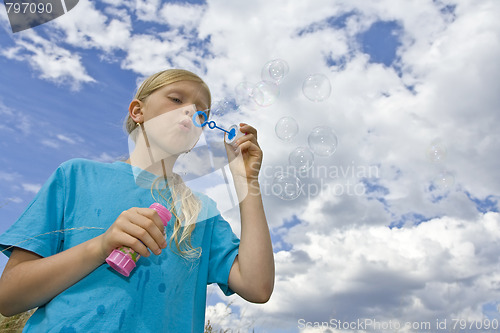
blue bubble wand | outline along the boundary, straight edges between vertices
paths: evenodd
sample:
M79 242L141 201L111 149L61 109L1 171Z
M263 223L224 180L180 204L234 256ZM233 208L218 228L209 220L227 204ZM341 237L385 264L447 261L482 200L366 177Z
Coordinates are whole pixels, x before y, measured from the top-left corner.
M237 128L233 127L228 131L222 128L217 126L215 121L208 121L207 115L206 115L205 111L198 111L193 115L192 120L195 126L201 128L207 125L211 129L217 128L218 129L228 134L228 140L231 141L236 135L236 129ZM200 116L203 115L204 119L204 121L200 124L197 120L199 116Z

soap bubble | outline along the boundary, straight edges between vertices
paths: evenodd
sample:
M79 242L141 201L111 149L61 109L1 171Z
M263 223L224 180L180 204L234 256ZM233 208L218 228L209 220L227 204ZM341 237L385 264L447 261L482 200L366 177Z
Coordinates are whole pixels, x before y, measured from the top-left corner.
M308 143L310 148L315 155L327 157L332 155L336 151L338 143L338 139L334 131L330 127L326 126L320 126L314 128L311 132L308 137Z
M239 106L244 107L245 107L252 110L256 110L258 107L254 100L253 95L254 85L248 82L241 82L235 87L235 91L236 101Z
M279 84L282 80L287 74L289 70L289 66L288 66L287 62L281 59L275 59L266 63L262 69L261 73L261 77L263 81L270 81Z
M275 132L278 138L284 141L289 141L294 137L295 137L298 132L299 128L297 123L295 119L294 118L289 116L285 116L278 120L278 121L275 126Z
M439 140L434 140L430 145L427 150L426 154L429 161L435 163L439 163L444 161L446 157L447 153L447 150L445 145Z
M235 109L234 101L226 98L216 102L211 106L210 111L211 115L215 115L216 116L221 117L229 113Z
M433 183L438 189L442 190L446 190L450 189L454 186L455 182L455 178L454 174L448 171L442 171L434 178Z
M303 94L310 100L314 102L319 102L324 100L330 96L331 92L331 85L329 79L325 75L321 74L314 74L309 76L304 80L302 88Z
M264 107L268 106L274 103L278 97L280 92L278 85L272 82L266 81L261 81L255 85L252 91L252 96L255 102L258 106Z
M301 191L301 183L299 179L294 175L284 172L276 175L273 181L272 188L272 193L283 200L294 200L300 195Z
M309 170L312 166L314 161L314 156L312 152L308 148L304 147L296 147L289 155L289 163L296 171L299 175L304 173Z

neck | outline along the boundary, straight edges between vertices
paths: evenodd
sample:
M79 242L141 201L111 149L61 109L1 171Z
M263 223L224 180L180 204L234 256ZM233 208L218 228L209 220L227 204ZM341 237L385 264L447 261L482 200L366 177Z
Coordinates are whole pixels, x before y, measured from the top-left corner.
M145 135L139 133L136 137L135 145L129 159L126 160L127 163L156 175L165 177L166 178L172 176L174 164L179 156L178 154L174 155L159 149L159 147L151 147Z

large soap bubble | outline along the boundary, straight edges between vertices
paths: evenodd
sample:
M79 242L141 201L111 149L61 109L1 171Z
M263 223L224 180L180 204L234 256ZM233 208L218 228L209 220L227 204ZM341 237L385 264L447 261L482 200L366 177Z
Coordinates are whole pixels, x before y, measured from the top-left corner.
M212 104L210 111L211 114L218 117L222 117L232 112L237 108L235 104L235 101L227 98L218 101Z
M294 200L300 195L301 191L301 183L299 179L294 175L289 173L284 172L275 176L272 186L272 193L276 196L283 200Z
M309 170L312 166L314 161L314 156L312 152L308 148L304 147L296 147L289 155L289 163L295 170L299 175L303 174Z
M326 157L330 156L336 151L338 144L338 139L335 133L330 127L326 126L319 126L314 128L311 132L308 137L308 143L311 150L315 155Z
M309 76L304 80L302 88L303 93L305 97L314 102L319 102L324 100L330 96L331 92L331 85L329 79L325 75L321 74L314 74Z
M256 104L262 107L270 106L272 104L276 101L280 93L280 90L277 84L269 81L261 81L255 85L253 89L251 94Z
M286 116L279 119L275 126L275 132L278 138L284 141L289 141L293 139L297 134L299 129L297 121L292 117L288 116Z
M279 84L287 74L289 70L289 66L288 66L287 62L281 59L275 59L266 63L262 69L261 73L261 77L263 81L270 81Z
M253 93L254 91L254 84L247 82L240 82L235 88L235 95L236 101L238 106L250 109L251 110L256 110L258 107L254 99Z

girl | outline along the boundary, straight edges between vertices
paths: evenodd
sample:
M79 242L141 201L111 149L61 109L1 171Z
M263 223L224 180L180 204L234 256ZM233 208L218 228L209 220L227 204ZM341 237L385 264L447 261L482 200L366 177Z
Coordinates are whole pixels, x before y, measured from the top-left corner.
M245 135L236 142L236 148L225 146L229 159L241 162L231 164L231 170L238 195L241 219L241 241L234 235L229 225L216 210L215 203L204 195L192 192L173 171L173 166L180 154L188 152L200 138L201 130L191 119L197 110L207 110L211 102L209 88L196 74L183 70L167 70L151 76L143 82L130 105L126 127L136 146L126 162L103 163L80 159L69 160L59 166L15 224L0 237L0 249L10 257L0 280L0 313L8 316L39 307L24 327L26 332L203 332L207 284L217 283L226 295L236 293L250 302L263 303L269 299L274 286L274 264L272 246L259 188L258 177L262 159L262 152L257 142L257 130L246 124L240 124ZM128 246L143 256L129 277L122 276L103 263L112 250L122 246ZM157 213L147 207L154 202L160 202L175 215L165 229ZM144 179L152 186L144 187Z

